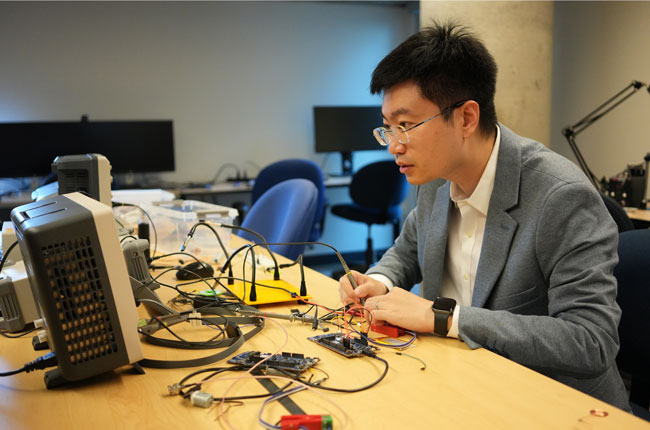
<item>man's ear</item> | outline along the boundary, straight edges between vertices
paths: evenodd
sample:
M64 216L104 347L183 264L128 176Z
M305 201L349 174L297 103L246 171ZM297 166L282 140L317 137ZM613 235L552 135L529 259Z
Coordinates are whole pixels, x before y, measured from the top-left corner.
M462 116L463 137L468 138L472 136L478 129L480 116L480 109L479 104L473 100L469 100L462 105L462 106L458 108Z

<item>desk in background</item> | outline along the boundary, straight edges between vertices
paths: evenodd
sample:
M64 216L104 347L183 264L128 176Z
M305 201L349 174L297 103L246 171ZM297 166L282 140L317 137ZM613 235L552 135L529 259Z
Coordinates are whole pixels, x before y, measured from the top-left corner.
M626 210L627 214L634 224L635 228L640 229L650 228L650 210L642 209L631 208Z
M179 188L168 190L175 193L178 198L208 201L207 199L214 199L210 203L220 204L225 206L229 206L227 203L231 201L232 196L241 200L248 206L250 203L250 197L254 184L254 180L247 181L227 182L214 184L204 187ZM350 185L352 178L351 176L341 176L337 177L327 177L324 182L326 188L346 187Z
M168 189L173 192L179 198L190 200L198 200L229 207L234 207L241 211L246 207L250 206L253 181L233 182L215 184L208 187ZM361 224L332 215L328 207L325 216L325 227L320 240L335 247L347 256L354 255L359 255L359 263L363 262L368 230ZM336 204L350 202L348 187L352 181L352 176L330 176L325 179L326 195L330 208ZM373 225L372 232L375 250L385 250L393 244L393 236L392 225ZM323 256L325 261L335 261L335 257L326 248L318 246L307 246L305 250L305 256L318 258ZM349 263L357 263L356 260Z
M523 429L650 429L650 424L622 411L484 349L471 350L460 340L421 335L407 353L426 362L426 370L422 370L420 361L384 348L378 354L390 363L390 369L385 379L370 390L352 394L318 391L344 409L347 415L347 429ZM95 378L52 390L45 389L42 371L0 378L0 428L16 430L27 429L206 429L225 428L216 421L218 408L205 409L194 407L178 396L169 396L167 387L197 369L146 369L146 375L137 375L127 367ZM264 329L244 345L237 353L252 350L297 352L322 359L318 366L329 374L328 386L350 388L361 387L377 379L383 369L381 362L366 357L347 359L305 339L323 332L311 330L311 325L281 320L267 321ZM30 337L17 339L0 338L0 371L17 369L43 353L33 352ZM328 306L338 306L337 282L306 268L306 282L313 301ZM343 414L319 395L303 391L290 397L308 414L333 414L336 430L343 428L340 420ZM226 416L234 429L260 429L256 418L264 399L245 400L245 406L231 406ZM143 343L145 357L164 359L185 359L205 356L211 352L167 349ZM265 392L257 381L247 381L236 386L228 395L239 395ZM288 413L280 403L274 401L265 408L264 419L273 422ZM300 280L298 267L282 271L282 278L297 286ZM214 394L223 393L232 381L206 384L203 389ZM263 307L267 311L288 313L291 308L308 309L295 303ZM173 291L161 287L158 291L165 301L175 295ZM592 409L608 411L606 418L590 415ZM241 239L233 237L232 247L241 243ZM268 275L259 272L258 279L267 279ZM210 367L225 366L223 361ZM145 316L141 305L139 313Z

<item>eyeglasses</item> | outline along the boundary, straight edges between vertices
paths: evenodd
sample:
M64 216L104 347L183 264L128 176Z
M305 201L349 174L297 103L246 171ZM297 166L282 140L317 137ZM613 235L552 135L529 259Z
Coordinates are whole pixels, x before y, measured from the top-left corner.
M406 144L410 142L410 138L407 132L414 129L419 126L438 117L447 111L456 109L470 100L463 100L443 109L437 114L419 123L412 126L407 129L400 125L389 127L378 127L373 130L373 134L380 145L387 146L396 139L398 143Z

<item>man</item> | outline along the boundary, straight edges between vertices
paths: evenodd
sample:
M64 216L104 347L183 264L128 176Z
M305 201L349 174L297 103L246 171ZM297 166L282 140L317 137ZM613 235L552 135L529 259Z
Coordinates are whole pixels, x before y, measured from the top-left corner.
M379 63L372 76L371 93L383 93L384 126L374 130L375 138L389 150L409 182L418 186L417 207L407 216L400 236L382 258L366 275L352 272L358 287L354 290L346 276L340 279L340 294L346 303L364 300L374 319L421 332L459 338L472 348L483 347L623 409L630 410L622 380L616 367L620 310L615 301L617 286L612 273L617 261L617 229L597 192L575 165L536 142L518 136L497 121L493 102L496 80L496 64L484 45L466 30L452 24L437 24L410 37ZM420 297L407 291L418 282L421 287Z

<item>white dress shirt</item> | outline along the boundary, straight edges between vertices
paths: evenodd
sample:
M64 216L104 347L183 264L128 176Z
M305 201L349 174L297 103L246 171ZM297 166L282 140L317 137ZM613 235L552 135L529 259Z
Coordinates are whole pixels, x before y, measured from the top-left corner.
M454 204L450 214L447 247L440 296L456 299L456 304L448 337L458 337L459 306L471 306L472 297L478 264L480 256L489 204L494 184L500 140L500 131L497 125L496 139L489 159L478 183L470 197L466 196L457 184L450 182L450 198ZM386 276L372 273L371 277L384 283L390 291L393 286L392 282Z

